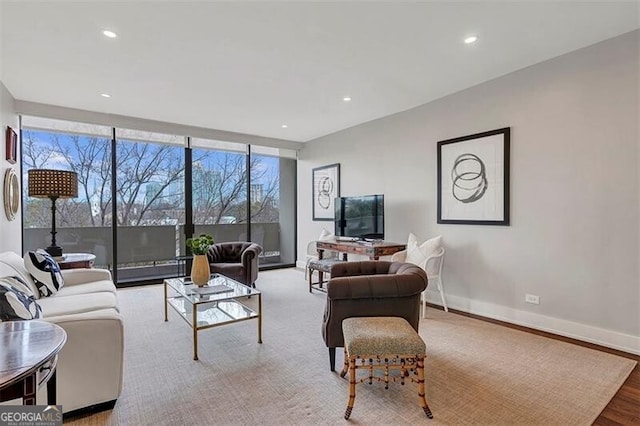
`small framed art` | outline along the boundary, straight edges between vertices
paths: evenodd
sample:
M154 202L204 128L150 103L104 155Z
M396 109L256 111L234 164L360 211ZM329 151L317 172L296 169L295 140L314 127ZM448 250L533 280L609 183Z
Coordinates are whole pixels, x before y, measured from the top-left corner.
M334 205L335 198L340 196L340 164L333 164L312 169L312 220L321 221L333 221L335 216Z
M510 221L509 212L509 187L510 127L499 129L437 142L437 222L443 224L467 224L508 226Z
M6 133L6 159L10 164L15 164L17 160L17 135L15 131L11 127L7 126Z

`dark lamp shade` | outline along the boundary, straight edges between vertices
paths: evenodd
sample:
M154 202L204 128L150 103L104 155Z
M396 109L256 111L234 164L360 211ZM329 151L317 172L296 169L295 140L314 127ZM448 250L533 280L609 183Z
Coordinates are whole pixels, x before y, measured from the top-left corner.
M30 197L43 198L55 197L60 198L73 198L78 196L78 186L77 173L72 171L45 169L32 169L28 171L28 194Z

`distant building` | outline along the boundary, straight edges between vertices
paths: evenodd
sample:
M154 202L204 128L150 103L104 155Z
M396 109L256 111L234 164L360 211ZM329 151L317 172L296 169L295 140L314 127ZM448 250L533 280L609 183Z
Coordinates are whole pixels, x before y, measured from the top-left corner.
M251 184L250 189L251 193L250 194L251 199L250 197L251 202L255 202L262 203L262 202L264 198L264 185L262 184Z
M221 182L221 176L219 171L205 168L200 162L196 162L193 164L192 189L192 198L194 206L205 205L212 199L214 198L214 192L219 186Z
M177 180L164 187L164 184L156 182L150 182L145 185L145 199L144 203L147 205L153 205L154 207L167 206L177 206L182 203L184 190L184 185L182 181Z

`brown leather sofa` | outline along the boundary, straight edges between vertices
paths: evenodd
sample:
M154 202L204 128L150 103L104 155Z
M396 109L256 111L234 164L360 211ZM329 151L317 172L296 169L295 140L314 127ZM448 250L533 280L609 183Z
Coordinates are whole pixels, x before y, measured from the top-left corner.
M335 355L336 347L343 347L342 321L346 318L353 317L386 316L400 317L406 319L417 332L420 315L420 299L422 291L426 289L428 282L426 273L418 266L407 263L380 261L361 261L359 262L345 262L334 265L331 270L331 278L328 282L326 304L322 327L322 334L329 351L331 371L335 371Z
M257 280L259 263L259 256L262 251L262 247L257 244L249 242L225 242L212 245L208 250L207 255L212 273L219 273L242 283L255 288L255 281Z

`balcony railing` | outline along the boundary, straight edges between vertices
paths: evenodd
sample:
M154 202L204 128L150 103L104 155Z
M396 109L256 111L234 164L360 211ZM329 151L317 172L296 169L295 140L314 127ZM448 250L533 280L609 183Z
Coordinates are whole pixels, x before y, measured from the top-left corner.
M174 263L177 256L185 253L184 225L152 225L150 226L118 226L118 246L117 255L118 269L126 267L146 268L156 266L163 263ZM113 265L111 227L57 227L57 242L63 249L65 253L92 253L96 255L95 266L111 269ZM252 223L252 241L262 245L264 252L260 263L280 263L280 227L278 223ZM218 224L214 225L196 225L196 234L205 233L212 234L216 242L246 241L246 224ZM50 246L51 238L49 228L24 228L24 251ZM147 276L150 271L140 272L140 276Z

